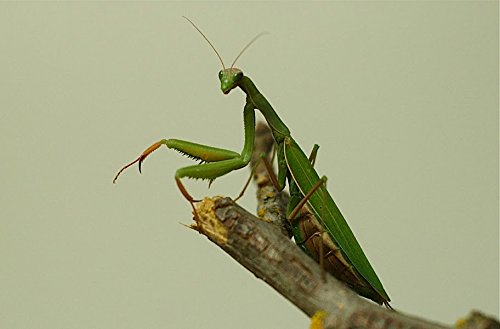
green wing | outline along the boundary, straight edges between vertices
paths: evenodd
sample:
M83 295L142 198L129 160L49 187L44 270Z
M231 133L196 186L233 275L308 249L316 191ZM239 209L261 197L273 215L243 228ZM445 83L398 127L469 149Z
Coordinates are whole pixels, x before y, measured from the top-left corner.
M341 249L344 254L363 278L388 302L390 299L384 289L382 284L368 260L343 216L325 186L321 186L311 197L308 202L314 211L325 230ZM310 163L307 157L301 149L291 137L287 137L284 142L285 156L288 168L293 178L303 195L306 195L320 178L315 170Z

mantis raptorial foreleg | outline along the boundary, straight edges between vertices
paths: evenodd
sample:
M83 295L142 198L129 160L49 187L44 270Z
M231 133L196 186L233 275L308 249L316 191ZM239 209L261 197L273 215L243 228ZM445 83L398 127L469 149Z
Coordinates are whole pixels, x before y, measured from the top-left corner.
M181 181L182 178L207 179L210 183L215 179L232 171L246 166L250 161L254 143L255 133L255 114L253 106L247 102L244 109L245 143L242 152L239 153L229 150L177 139L163 139L147 148L137 159L126 165L119 171L113 180L115 182L121 173L133 164L138 163L140 173L142 163L149 155L163 145L167 147L175 150L195 160L200 160L205 163L180 168L176 171L175 176L176 183L183 196L190 202L191 206L195 209L194 202L198 202L189 193Z
M212 162L233 159L241 156L238 153L230 150L222 149L186 141L174 139L162 139L149 147L135 160L121 168L114 178L112 183L114 183L122 172L129 167L136 163L139 163L139 170L141 173L142 162L153 152L163 145L169 148L174 149L183 154L191 158L205 162Z

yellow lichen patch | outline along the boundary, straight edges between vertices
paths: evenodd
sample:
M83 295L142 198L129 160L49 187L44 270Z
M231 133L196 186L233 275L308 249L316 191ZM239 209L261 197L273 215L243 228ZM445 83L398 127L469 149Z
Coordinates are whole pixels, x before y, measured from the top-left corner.
M467 320L463 318L459 318L455 323L455 327L457 328L461 328L465 326L467 324Z
M321 311L317 311L311 318L310 329L323 329L323 322L327 315L328 314L324 311L320 310Z
M266 197L270 198L274 198L275 196L275 195L274 191L269 191L266 193Z
M196 205L196 210L198 218L195 224L195 229L204 234L219 245L225 245L227 242L228 230L220 221L215 214L214 209L215 201L220 197L216 197L212 198L204 198L201 202Z
M265 208L262 208L258 209L258 217L262 217L261 218L265 216L267 212Z

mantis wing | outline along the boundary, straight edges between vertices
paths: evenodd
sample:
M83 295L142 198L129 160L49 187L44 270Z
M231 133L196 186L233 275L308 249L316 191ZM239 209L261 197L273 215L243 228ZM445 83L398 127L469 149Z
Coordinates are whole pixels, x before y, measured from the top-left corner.
M329 193L323 184L311 197L308 202L324 229L340 249L348 260L360 274L387 303L391 300L385 291L382 284L368 260L343 216ZM303 196L321 179L302 150L291 137L286 137L284 144L285 156L288 168Z

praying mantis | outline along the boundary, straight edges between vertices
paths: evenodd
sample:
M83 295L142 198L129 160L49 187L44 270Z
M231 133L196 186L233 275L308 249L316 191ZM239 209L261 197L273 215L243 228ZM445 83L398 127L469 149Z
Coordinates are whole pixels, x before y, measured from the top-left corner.
M136 159L122 168L116 175L113 181L126 169L137 162L141 172L141 164L150 154L163 145L196 160L201 160L200 164L179 168L175 174L175 181L180 191L192 206L196 217L195 200L182 183L182 178L206 179L210 184L217 178L248 165L254 148L255 126L255 109L260 111L271 129L275 141L278 176L271 175L273 183L278 190L283 190L288 182L290 197L286 218L290 220L295 241L304 251L321 263L326 260L326 268L335 276L361 295L389 308L390 299L383 286L343 216L326 187L326 176L320 177L314 168L318 146L315 145L309 159L292 137L290 131L267 100L260 92L250 78L234 65L242 54L262 33L253 38L240 52L230 67L226 68L220 55L210 41L192 21L185 17L212 47L222 64L222 69L219 73L222 94L227 94L239 87L246 95L246 103L243 110L244 128L244 146L240 153L229 150L176 139L163 139L150 146ZM300 211L307 205L313 216L306 216Z

